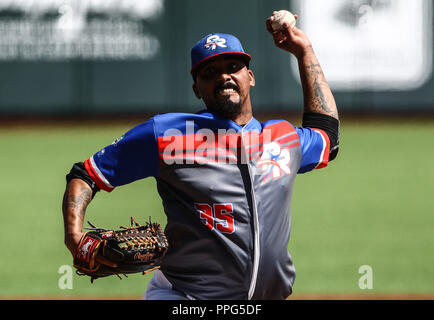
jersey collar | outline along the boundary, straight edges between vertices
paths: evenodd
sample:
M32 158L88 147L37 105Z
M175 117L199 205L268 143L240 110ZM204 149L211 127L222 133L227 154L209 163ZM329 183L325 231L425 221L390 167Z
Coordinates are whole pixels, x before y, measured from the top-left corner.
M217 114L207 109L205 109L195 113L201 115L215 119L219 121L225 122L229 125L227 126L234 129L238 132L242 131L244 132L248 132L257 131L259 134L262 130L262 127L260 123L257 119L252 116L250 120L246 125L242 126L231 120L220 116Z

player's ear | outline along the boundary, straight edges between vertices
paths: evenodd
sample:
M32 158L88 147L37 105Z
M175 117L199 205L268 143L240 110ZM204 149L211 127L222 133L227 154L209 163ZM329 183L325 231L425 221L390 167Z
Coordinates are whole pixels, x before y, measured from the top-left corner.
M196 96L199 100L203 98L202 97L199 90L196 81L192 86L194 92Z
M252 70L249 69L248 72L249 74L250 86L253 87L255 86L255 78Z

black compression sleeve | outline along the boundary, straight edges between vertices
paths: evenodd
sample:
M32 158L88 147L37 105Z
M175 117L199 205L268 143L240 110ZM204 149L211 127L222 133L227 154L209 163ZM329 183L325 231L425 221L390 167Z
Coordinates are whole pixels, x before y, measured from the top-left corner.
M337 155L339 148L339 136L340 122L336 118L326 115L318 113L303 113L303 119L302 126L307 127L320 129L326 132L329 137L330 141L330 148L329 161L333 160Z
M66 176L67 183L69 183L72 179L77 178L82 180L88 184L92 189L93 193L92 197L94 196L96 192L100 191L100 189L89 175L86 170L83 162L77 162L79 163L75 163L70 171Z

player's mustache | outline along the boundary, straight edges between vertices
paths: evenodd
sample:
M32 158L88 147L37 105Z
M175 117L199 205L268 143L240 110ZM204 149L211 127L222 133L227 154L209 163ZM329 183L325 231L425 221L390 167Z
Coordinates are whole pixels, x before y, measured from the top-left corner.
M240 89L238 85L234 83L230 82L227 82L221 85L217 85L214 91L215 95L216 93L217 95L219 90L229 89L233 89L238 93L240 93Z

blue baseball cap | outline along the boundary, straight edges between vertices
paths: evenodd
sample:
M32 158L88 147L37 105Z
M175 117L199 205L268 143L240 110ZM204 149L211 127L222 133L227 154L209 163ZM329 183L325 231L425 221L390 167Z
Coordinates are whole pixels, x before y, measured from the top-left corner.
M192 67L190 73L193 74L197 68L197 67L201 65L206 61L216 56L227 54L232 54L239 55L247 61L251 61L251 56L247 53L244 50L239 39L234 36L229 34L217 33L213 33L204 37L196 43L193 47L191 51L191 63Z

